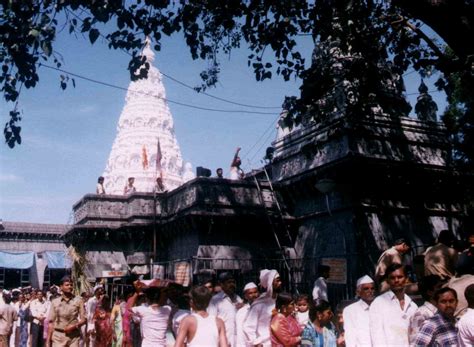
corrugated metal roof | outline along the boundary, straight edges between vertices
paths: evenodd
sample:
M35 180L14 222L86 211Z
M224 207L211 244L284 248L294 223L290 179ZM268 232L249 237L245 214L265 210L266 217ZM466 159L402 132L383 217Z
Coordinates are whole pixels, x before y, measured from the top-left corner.
M62 235L66 233L71 227L70 225L60 224L46 224L34 223L18 222L14 222L2 221L0 224L0 233L4 232L11 233L16 233L20 234L24 233L35 234L53 234Z

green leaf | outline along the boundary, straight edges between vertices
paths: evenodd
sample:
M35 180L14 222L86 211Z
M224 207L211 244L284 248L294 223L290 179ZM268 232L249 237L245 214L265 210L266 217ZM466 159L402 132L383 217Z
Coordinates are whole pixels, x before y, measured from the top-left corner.
M89 32L89 37L91 44L94 44L97 39L98 38L100 34L99 30L92 28Z
M52 52L52 48L51 43L50 41L43 41L42 44L42 49L44 53L46 56L50 56Z
M29 33L27 34L30 36L36 37L41 33L36 29L31 29Z

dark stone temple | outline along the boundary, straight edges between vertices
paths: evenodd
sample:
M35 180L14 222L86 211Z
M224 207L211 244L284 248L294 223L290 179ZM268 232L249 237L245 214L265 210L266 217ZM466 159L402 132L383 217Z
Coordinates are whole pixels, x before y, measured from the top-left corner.
M73 206L74 222L61 236L73 254L73 272L90 280L102 277L120 278L130 273L169 278L187 285L224 270L233 271L240 281L257 280L258 269L277 268L288 290L310 292L318 264L330 265L329 291L333 300L353 296L356 279L365 274L373 275L378 256L401 236L412 244L412 256L422 253L443 229L449 229L460 239L467 220L466 208L462 203L463 190L469 182L465 175L453 169L450 156L451 150L446 129L436 121L436 106L423 83L415 110L418 119L408 117L411 107L405 99L402 75L388 60L387 54L375 38L349 44L344 36L348 22L336 8L330 15L331 27L325 31L313 54L312 66L306 71L304 86L299 105L289 105L280 120L281 126L265 166L248 174L241 180L198 177L168 192L154 194L137 192L127 196L111 195L86 195ZM355 21L361 33L369 22Z

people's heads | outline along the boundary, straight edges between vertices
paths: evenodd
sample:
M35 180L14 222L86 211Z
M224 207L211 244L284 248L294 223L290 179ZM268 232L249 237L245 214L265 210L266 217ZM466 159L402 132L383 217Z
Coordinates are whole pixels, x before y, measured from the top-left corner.
M223 170L222 168L218 168L216 171L216 174L218 178L223 178Z
M311 322L317 321L322 326L327 325L332 319L333 315L330 304L326 301L321 299L316 299L314 304L310 306L308 315Z
M183 292L183 286L177 283L170 283L167 288L167 296L170 300L171 302L176 303L176 302L178 298Z
M452 246L453 242L454 242L455 238L453 234L450 230L448 230L444 229L446 230L441 230L441 231L438 236L438 242L443 244L447 246Z
M467 286L464 292L464 295L468 304L468 307L472 309L474 309L474 284L470 284L472 285Z
M393 292L396 293L404 290L406 284L408 279L405 267L403 265L394 263L387 267L386 272L387 282Z
M265 289L266 289L267 293L271 293L273 297L273 293L277 293L281 291L282 283L279 273L275 270L264 269L260 271L260 286Z
M440 288L443 282L442 281L441 277L437 275L427 275L429 276L425 276L419 281L418 285L419 291L421 295L424 300L429 302L433 300L433 296L435 291Z
M395 240L394 245L395 249L402 255L408 253L410 249L410 245L408 241L406 239L402 238Z
M150 287L143 290L144 294L145 294L148 301L151 304L163 305L166 301L167 297L167 289L162 287Z
M212 294L214 291L215 284L213 279L211 278L207 278L203 280L200 285L201 285L209 289L209 290Z
M291 294L282 292L278 294L276 298L275 307L277 311L285 316L289 316L290 315L294 312L295 308L295 302L292 295Z
M276 276L275 276L272 282L272 284L273 292L276 293L280 292L282 289L282 281L280 276L278 275Z
M448 318L453 318L458 302L457 295L456 291L451 288L445 287L440 289L439 289L434 293L433 298L435 302L439 312L443 315Z
M40 301L41 303L44 299L44 293L40 290L39 289L36 293L36 299Z
M247 302L251 303L256 299L258 298L259 294L258 288L256 284L252 282L245 284L243 291L244 297L244 298Z
M232 273L228 272L224 272L220 274L218 278L219 282L220 285L225 294L229 296L233 296L235 294L236 288L236 282L234 277Z
M99 176L98 178L98 182L99 184L103 184L104 182L104 177L103 176Z
M130 186L134 184L135 178L133 177L129 177L128 179L128 183Z
M358 279L357 284L356 293L358 297L368 304L370 304L375 298L375 290L376 292L374 280L368 276L366 275Z
M296 300L296 308L298 312L304 312L308 311L310 303L310 299L308 295L304 294L300 295L299 295Z
M320 264L322 265L319 265L317 271L319 276L324 278L326 279L330 277L330 266L324 265Z
M64 276L60 281L60 288L62 293L66 295L71 295L73 291L73 284L72 279L68 276Z
M98 299L99 299L103 296L105 292L103 287L100 285L98 285L94 287L94 296Z
M190 295L187 293L183 293L177 298L176 303L178 308L182 310L190 310Z
M192 289L190 293L191 297L191 307L196 311L205 311L207 308L212 297L212 293L206 287L202 286L197 286Z

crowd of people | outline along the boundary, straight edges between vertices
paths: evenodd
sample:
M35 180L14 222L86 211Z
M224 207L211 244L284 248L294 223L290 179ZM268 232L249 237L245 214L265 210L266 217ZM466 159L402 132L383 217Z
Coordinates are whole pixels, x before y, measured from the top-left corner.
M206 346L237 347L260 346L335 346L474 346L474 234L469 237L470 246L462 252L452 252L450 243L453 239L448 232L442 231L437 243L424 252L424 274L417 282L415 292L406 267L403 263L403 254L409 251L409 244L404 240L396 240L395 245L381 255L373 276L365 275L357 280L355 300L336 302L331 298L327 283L331 270L329 266L321 265L311 295L304 294L294 295L283 291L284 286L278 271L266 269L261 270L258 284L249 281L239 292L234 274L230 272L221 272L215 281L209 279L190 289L169 281L149 280L134 281L131 292L117 297L113 305L103 286L98 284L90 295L74 296L72 282L68 276L62 279L59 287L54 286L46 293L29 287L3 292L0 308L0 347L72 346L97 347Z

